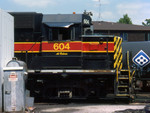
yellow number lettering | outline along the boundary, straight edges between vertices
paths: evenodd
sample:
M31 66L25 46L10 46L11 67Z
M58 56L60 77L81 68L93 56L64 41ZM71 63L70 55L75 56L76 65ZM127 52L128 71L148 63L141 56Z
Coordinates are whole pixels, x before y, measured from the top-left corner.
M54 43L53 48L55 50L62 50L66 49L69 50L70 48L70 47L69 43L66 44L62 43L58 44L60 43Z
M54 43L53 48L54 50L58 50L59 48L58 43Z
M66 47L64 48L69 50L70 48L70 46L68 42L65 46Z
M62 50L64 50L64 43L60 43L59 45L59 49Z

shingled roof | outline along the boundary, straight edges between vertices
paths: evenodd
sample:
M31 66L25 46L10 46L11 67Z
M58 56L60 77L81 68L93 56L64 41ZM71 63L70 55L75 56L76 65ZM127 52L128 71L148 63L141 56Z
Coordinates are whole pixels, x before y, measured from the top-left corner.
M93 26L94 30L110 30L114 31L112 30L125 31L150 31L150 26L135 25L131 24L124 24L111 22L99 21L93 21L92 24L93 22Z

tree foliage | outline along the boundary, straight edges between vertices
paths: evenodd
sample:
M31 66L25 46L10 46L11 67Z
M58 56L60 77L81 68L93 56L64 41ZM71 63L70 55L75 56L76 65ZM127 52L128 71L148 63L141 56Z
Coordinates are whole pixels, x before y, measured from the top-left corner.
M146 26L150 26L150 19L146 19L146 21L145 19L146 23L142 22L143 25Z
M118 22L118 23L131 24L132 24L132 22L131 18L129 18L128 14L124 14L122 19L121 17Z

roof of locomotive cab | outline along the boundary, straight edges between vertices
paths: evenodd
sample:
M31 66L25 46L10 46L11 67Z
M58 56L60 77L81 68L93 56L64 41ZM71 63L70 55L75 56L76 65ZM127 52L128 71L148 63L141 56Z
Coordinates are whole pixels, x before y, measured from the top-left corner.
M42 16L44 17L43 18L42 22L75 22L73 23L77 22L80 23L78 22L82 22L82 14L46 14Z
M91 17L85 14L44 14L43 17L42 23L43 21L43 23L48 22L67 22L78 23L82 23L84 18L85 18L91 21Z

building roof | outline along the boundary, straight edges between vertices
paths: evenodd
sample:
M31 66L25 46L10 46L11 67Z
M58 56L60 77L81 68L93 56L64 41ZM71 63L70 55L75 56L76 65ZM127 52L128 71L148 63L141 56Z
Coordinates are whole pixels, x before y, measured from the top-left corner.
M128 24L116 23L112 22L98 21L94 21L92 22L93 24L93 29L96 30L110 30L114 31L112 30L125 31L150 31L150 26L146 26L138 25Z

